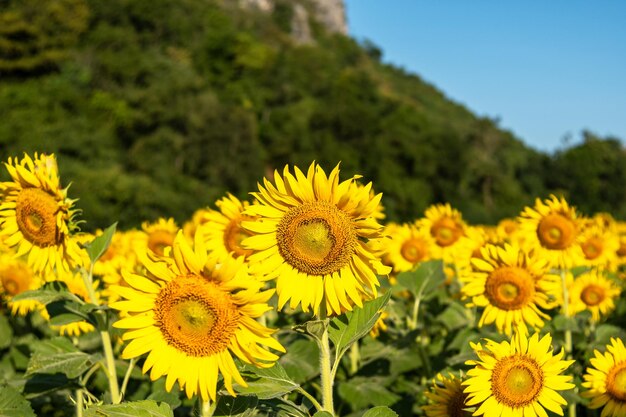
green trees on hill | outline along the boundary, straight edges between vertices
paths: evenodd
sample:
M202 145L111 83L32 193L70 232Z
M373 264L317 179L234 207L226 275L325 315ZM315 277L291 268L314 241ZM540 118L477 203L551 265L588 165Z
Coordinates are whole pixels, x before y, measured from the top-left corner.
M477 117L414 75L379 62L380 51L340 35L327 35L319 25L311 25L317 42L298 46L289 35L289 2L281 2L272 14L237 9L229 2L186 0L52 0L35 12L32 2L8 1L0 10L0 27L0 154L4 158L38 150L58 153L63 180L73 182L70 195L79 198L89 227L102 227L119 218L122 228L159 216L172 216L181 222L197 208L211 204L229 190L243 199L262 177L288 163L306 167L314 159L329 169L341 160L343 173L361 173L383 193L389 219L402 220L416 218L432 202L449 201L474 222L493 222L503 216L513 216L535 197L562 190L581 210L605 210L626 216L626 196L618 191L624 179L625 151L618 141L588 136L584 143L549 156L527 148L510 133L499 128L496 121ZM31 27L26 32L39 35L20 36L19 25ZM43 13L53 13L55 19L42 19Z

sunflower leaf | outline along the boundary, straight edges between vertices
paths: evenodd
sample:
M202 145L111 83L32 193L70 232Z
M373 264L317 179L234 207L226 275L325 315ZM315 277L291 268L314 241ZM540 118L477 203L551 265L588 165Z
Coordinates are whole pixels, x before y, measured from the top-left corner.
M3 349L11 345L13 334L13 330L6 316L0 314L0 349Z
M343 351L344 352L355 342L367 334L375 324L382 312L382 310L389 300L390 296L390 292L388 292L373 300L364 303L362 308L355 307L353 311L348 312L331 320L328 328L329 336L333 343L340 357Z
M226 396L219 396L216 408L213 414L214 417L250 417L256 415L256 407L258 403L257 397L251 396L240 396L236 397Z
M315 417L333 417L332 414L326 411L318 411L312 416Z
M119 404L112 404L91 406L85 410L84 417L173 417L173 412L167 403L163 402L159 404L157 402L150 400L141 400L143 401L127 402Z
M260 368L250 365L244 365L244 371L247 377L246 380L248 386L244 387L237 385L235 390L239 393L245 395L255 395L260 399L271 399L281 396L299 388L299 384L293 381L287 374L285 370L279 363L275 363L271 368Z
M110 245L113 236L116 230L117 222L115 222L105 230L101 235L97 237L92 241L83 245L87 252L91 261L92 265L104 254Z
M387 407L383 406L379 406L371 409L364 413L362 417L398 417L398 414L394 411Z
M27 366L26 375L41 374L63 374L71 379L79 376L93 365L97 359L92 355L77 350L67 338L59 337L50 340L44 341L34 347L34 352L29 361Z
M440 260L421 262L418 267L413 271L400 273L397 278L399 285L408 290L416 297L426 296L429 294L441 284L445 281L445 276L443 268L443 262Z
M8 417L34 417L36 416L28 400L25 399L15 388L8 386L2 386L0 389L0 415Z
M54 281L44 284L40 289L34 290L26 291L16 295L12 298L12 302L19 301L30 300L37 301L45 305L52 302L60 300L70 300L82 303L80 299L70 292L66 284L60 281Z

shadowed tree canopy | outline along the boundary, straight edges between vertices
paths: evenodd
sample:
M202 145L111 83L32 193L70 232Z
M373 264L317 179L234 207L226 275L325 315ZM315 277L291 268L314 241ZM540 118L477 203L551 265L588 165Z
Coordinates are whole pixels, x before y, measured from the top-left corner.
M64 182L71 182L70 197L78 198L88 228L103 227L118 219L124 229L161 216L171 216L182 223L197 207L210 206L228 190L242 199L255 189L257 181L288 164L306 168L314 159L329 170L340 161L345 175L361 174L384 194L383 200L389 220L403 221L418 218L429 204L446 201L459 208L471 222L493 223L503 216L514 216L535 198L560 191L585 212L608 211L619 217L626 217L625 148L614 138L601 139L587 132L583 143L548 156L527 147L510 132L500 128L496 120L478 117L415 75L380 62L382 52L370 42L361 45L349 37L326 33L322 26L312 21L313 43L301 45L290 36L291 3L282 1L271 13L235 8L236 2L188 0L49 0L45 2L11 0L0 3L0 154L2 158L34 151L56 152Z

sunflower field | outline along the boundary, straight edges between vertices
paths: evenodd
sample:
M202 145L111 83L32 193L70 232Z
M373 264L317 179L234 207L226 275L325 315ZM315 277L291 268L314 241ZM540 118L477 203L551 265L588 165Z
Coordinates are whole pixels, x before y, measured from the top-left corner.
M3 164L11 180L0 183L0 416L48 416L162 416L391 417L395 416L464 417L626 416L626 303L622 296L626 267L626 224L605 213L584 216L560 196L553 195L521 209L518 217L502 219L497 226L470 225L451 204L433 204L407 224L385 221L384 197L358 175L312 162L308 167L286 166L260 179L248 202L227 193L211 207L199 207L184 225L167 218L144 222L141 229L118 230L115 224L89 234L70 188L61 180L55 154L34 153L10 158Z

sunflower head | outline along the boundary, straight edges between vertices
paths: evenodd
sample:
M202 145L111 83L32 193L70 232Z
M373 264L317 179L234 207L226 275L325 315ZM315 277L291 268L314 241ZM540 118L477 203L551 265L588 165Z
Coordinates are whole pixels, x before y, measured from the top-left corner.
M152 223L148 222L144 222L141 227L147 236L147 247L155 254L159 256L163 256L166 249L172 246L175 237L179 229L173 218L159 218L157 221Z
M591 366L587 368L586 372L583 377L584 381L582 385L586 390L581 393L582 397L591 399L588 407L592 409L603 408L601 416L613 415L620 416L623 414L619 411L626 407L626 348L623 341L617 338L611 338L611 343L607 345L604 353L597 350L594 351L594 358L590 359Z
M495 323L499 331L510 335L515 327L519 327L525 334L528 325L540 329L548 317L542 310L556 307L556 302L560 289L558 276L550 273L548 263L515 245L504 244L503 246L495 245L488 245L481 250L481 258L472 258L472 270L465 272L460 280L465 284L461 289L464 298L469 300L468 306L476 306L484 308L479 324L480 328L486 324Z
M548 333L540 339L537 332L529 338L522 332L516 332L510 341L496 342L487 339L485 349L479 344L473 347L479 359L465 362L474 367L467 372L468 378L462 383L468 396L466 404L477 408L473 415L482 415L492 417L503 415L546 416L545 408L563 416L562 406L568 404L556 391L574 388L574 384L570 383L572 377L560 374L575 361L562 361L563 351L555 355L552 353L551 337Z
M15 258L11 253L4 253L0 255L0 296L5 299L10 309L12 314L23 316L32 311L39 309L44 306L40 303L32 300L17 301L13 302L12 298L16 295L26 291L38 289L43 283L43 279L37 274L35 274L31 267L23 259Z
M265 178L263 186L259 185L259 191L253 194L259 202L250 206L244 213L255 218L255 221L242 221L242 227L254 235L242 241L242 246L255 252L248 257L252 270L268 279L276 279L279 309L289 301L292 309L301 304L303 311L311 309L317 314L322 304L328 314L340 314L356 305L362 305L362 301L375 296L379 284L377 274L387 274L391 269L382 264L374 250L373 242L381 237L382 227L373 217L382 195L371 196L371 184L359 186L354 182L358 177L339 182L339 165L328 175L314 162L309 168L306 175L295 166L293 175L285 166L282 175L275 171L273 184Z
M430 403L422 408L427 417L469 417L472 413L466 409L467 407L465 404L467 398L467 394L463 392L462 380L458 377L452 374L447 377L439 373L433 381L430 391L423 394L429 399Z
M254 221L253 217L243 214L250 204L246 201L241 201L233 195L229 193L224 197L216 202L219 211L208 209L205 213L204 218L204 222L199 229L203 236L208 249L217 257L221 259L229 257L237 258L241 256L246 257L252 254L253 251L242 246L242 242L253 234L242 227L242 221Z
M385 227L385 235L389 237L380 243L385 249L385 261L392 265L395 273L407 271L412 269L421 262L440 257L441 250L437 245L427 229L420 227L418 223L400 225L391 223Z
M56 269L66 271L80 263L80 248L70 240L70 235L79 228L75 217L79 211L74 208L74 200L67 198L67 189L60 189L56 160L53 155L35 155L34 159L27 155L21 160L10 158L5 166L13 181L0 183L2 198L0 205L0 221L2 228L0 232L6 245L14 248L18 256L28 255L28 263L37 272L50 272Z
M215 400L218 373L222 374L226 388L234 396L232 380L246 386L233 360L232 354L244 362L263 367L271 366L278 357L267 348L285 352L283 348L271 335L275 332L258 323L255 319L271 308L266 303L274 291L261 291L261 283L249 277L243 258L223 260L218 264L215 258L209 258L202 237L197 232L193 249L189 244L183 234L179 231L170 250L163 258L145 252L141 257L143 265L150 274L150 279L143 275L123 272L127 287L113 287L123 299L110 305L127 316L113 325L127 330L122 339L131 341L123 350L123 357L128 359L148 353L143 368L144 373L149 371L152 381L166 374L166 387L169 392L177 380L190 398L197 393L205 400Z
M520 226L520 232L525 245L538 251L551 261L552 265L558 268L563 268L577 264L582 256L578 242L581 230L581 221L574 207L570 206L565 199L552 195L549 199L542 201L537 199L534 207L526 207L518 218Z
M591 312L593 321L597 322L604 316L608 315L615 307L615 301L620 295L621 289L603 273L596 270L592 270L578 276L574 279L572 275L568 274L568 288L570 314L575 314L587 310Z

